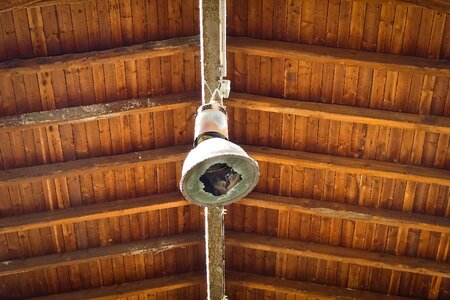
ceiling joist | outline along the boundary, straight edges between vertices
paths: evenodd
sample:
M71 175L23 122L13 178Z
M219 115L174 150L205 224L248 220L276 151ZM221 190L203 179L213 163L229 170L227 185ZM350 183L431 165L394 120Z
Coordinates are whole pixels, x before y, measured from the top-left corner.
M192 106L199 103L200 99L199 93L195 92L189 92L185 93L167 95L127 100L108 103L97 104L59 109L54 110L29 113L13 116L9 116L0 118L0 132L10 130L22 130L28 128L43 126L70 124L80 123L116 117L134 113L153 112L157 112Z
M10 183L34 180L40 180L59 177L78 175L88 172L111 170L134 166L159 164L182 161L186 156L191 146L188 145L166 148L162 148L154 150L150 150L110 156L106 156L49 164L40 166L36 166L4 170L0 171L0 185L6 185Z
M261 111L295 115L297 116L310 117L337 121L352 122L371 125L380 126L410 130L420 130L446 134L450 134L450 118L437 116L413 114L400 112L384 111L373 109L350 106L290 100L285 99L262 96L240 93L231 93L230 98L226 100L227 107L240 108Z
M319 169L349 173L376 176L386 178L441 185L450 186L450 171L447 170L384 162L350 158L291 150L284 150L266 147L256 146L243 146L244 150L251 156L258 161L287 165L297 166L307 168Z
M371 52L358 50L327 47L276 41L272 41L243 37L235 37L229 36L227 42L227 50L232 53L244 53L250 55L264 56L324 63L339 64L380 69L385 69L438 76L450 76L450 61L408 56ZM15 59L0 63L0 75L5 75L42 72L73 67L82 67L87 65L111 63L118 61L134 60L144 58L151 58L185 53L187 51L199 51L199 36L190 36L150 42L130 46L126 46L113 49L48 57L25 59Z
M322 63L338 64L379 69L387 69L412 73L418 73L437 76L450 76L450 61L446 60L440 60L417 57L399 55L380 53L348 49L327 47L285 42L264 40L244 37L229 37L227 41L227 48L230 53L244 53L250 55L272 57Z
M450 171L446 170L376 161L372 161L291 150L284 150L260 146L247 146L242 146L250 156L259 161L284 165L300 166L304 168L310 168L373 176L417 182L450 186ZM0 171L0 187L14 183L25 182L68 176L80 175L84 172L89 172L118 169L135 166L158 164L183 161L191 147L190 145L180 146L116 155L84 159L73 161L54 163L41 166L36 166L4 170Z
M437 116L413 114L400 112L382 111L374 109L355 107L340 105L290 100L242 93L231 93L230 98L226 100L226 106L233 108L240 108L253 110L286 114L330 120L350 122L410 130L420 130L445 134L450 134L450 118ZM185 107L195 106L201 99L197 92L182 93L105 103L23 114L15 116L0 117L0 131L16 130L44 126L80 123L137 113L156 112Z
M310 258L365 266L439 277L450 278L450 265L432 260L387 254L321 244L315 244L299 241L239 232L227 232L225 245L232 246ZM51 267L56 267L90 262L103 258L110 258L116 256L127 256L153 252L158 252L178 248L204 244L204 237L202 233L185 234L132 242L103 247L92 248L74 251L9 261L0 262L0 276L23 273Z
M431 9L448 14L450 14L450 2L445 0L353 0L356 1L362 1L371 3L386 4L393 4L402 5L400 4L408 5L412 5L420 7L423 7Z
M343 288L340 287L328 286L291 280L282 279L273 277L231 271L227 271L226 276L226 282L229 284L240 286L268 291L304 296L315 299L354 299L377 300L384 299L388 300L401 299L412 299L397 296L385 295L366 291Z
M185 206L190 204L178 193L170 193L166 194L155 195L117 201L100 203L57 210L35 213L19 216L2 218L0 222L0 234L4 234L19 231L43 228L55 225L68 224L78 222L82 222L134 214L172 208Z
M82 53L68 54L57 56L26 59L15 59L0 63L0 75L5 75L42 72L63 69L73 67L81 67L96 64L114 63L121 60L125 61L130 60L168 56L178 54L182 54L188 51L194 51L198 50L199 41L197 36L190 36L158 41L153 41L131 46L127 46L111 49L98 51L94 51Z
M23 259L0 262L0 276L4 276L9 275L38 270L43 268L56 267L74 264L86 263L97 260L101 258L108 258L116 256L129 256L153 252L159 252L172 249L187 247L203 243L204 235L200 233L190 233L188 234L178 235L146 240L118 244L114 245L80 250L55 254L27 258Z
M398 211L359 206L338 202L323 201L311 199L301 198L287 197L275 195L271 195L253 192L239 202L241 204L263 208L298 212L322 217L337 218L354 221L360 221L390 226L410 228L446 233L450 233L450 219L447 218L413 213L406 213Z
M99 288L78 291L51 295L33 298L35 300L58 300L62 299L67 300L92 299L99 300L106 300L130 297L140 294L146 294L163 292L199 285L203 285L205 281L205 274L200 272L198 272L182 274L162 277L139 281L122 283L117 285L107 286Z
M0 2L0 12L15 9L19 9L37 7L42 7L61 4L68 4L81 3L92 2L95 0L6 0Z
M277 253L317 259L322 260L353 264L363 266L388 269L403 272L408 272L431 276L436 276L450 278L450 264L425 259L400 256L384 253L373 252L356 249L319 244L308 243L296 240L292 240L267 236L235 232L227 232L226 237L226 243L227 245Z

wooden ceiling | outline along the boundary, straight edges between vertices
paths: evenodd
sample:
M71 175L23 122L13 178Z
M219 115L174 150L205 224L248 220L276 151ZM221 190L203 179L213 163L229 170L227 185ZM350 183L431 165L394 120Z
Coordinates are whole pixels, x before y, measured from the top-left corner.
M228 76L232 83L232 95L225 103L229 113L230 139L241 145L260 163L261 179L254 192L238 203L227 207L226 224L227 293L231 299L372 299L404 297L450 299L450 150L450 3L444 0L285 0L229 0L228 4ZM206 296L203 232L203 210L184 201L177 187L183 159L192 146L194 113L200 102L200 89L198 4L196 0L4 0L0 5L0 274L0 299L43 297L47 299L202 299Z

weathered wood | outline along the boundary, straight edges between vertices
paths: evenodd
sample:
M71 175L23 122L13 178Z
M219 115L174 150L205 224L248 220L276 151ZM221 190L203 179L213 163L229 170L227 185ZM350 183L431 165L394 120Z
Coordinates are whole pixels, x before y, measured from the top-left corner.
M0 2L0 12L15 9L19 9L35 7L42 7L54 5L59 5L79 3L92 2L95 0L8 0Z
M28 5L34 4L38 2L40 2L43 0L6 0L0 2L0 12L8 10L17 8L21 8Z
M298 116L309 117L331 120L391 127L412 130L421 130L446 134L450 134L450 118L427 115L412 114L400 112L384 111L373 109L341 105L312 102L296 101L270 97L239 93L231 93L230 98L226 100L226 105L230 107L286 114L290 114Z
M262 289L262 290L306 296L309 298L320 299L364 299L368 300L389 299L412 299L396 296L384 295L366 291L349 289L339 287L329 286L277 278L244 273L233 271L227 271L226 277L227 284L242 286L249 288Z
M373 68L378 69L385 69L417 73L439 76L450 76L450 61L446 60L440 60L406 56L371 52L356 50L326 47L303 44L263 40L244 37L229 37L227 43L227 50L232 53L244 53L250 55L256 55L260 56L299 60L311 62L328 63L341 65Z
M102 247L91 248L69 252L27 258L18 260L4 261L0 262L0 276L3 276L38 270L43 268L56 267L74 264L87 263L102 258L110 258L114 256L129 256L153 252L159 252L177 248L188 247L194 245L198 245L204 242L204 235L200 233L189 233L189 234L170 236L154 239L131 242Z
M446 170L383 162L349 158L290 150L283 150L258 146L242 146L255 159L262 162L278 163L284 165L296 165L308 168L323 169L358 174L363 174L410 181L437 184L450 186L450 171ZM186 145L125 154L86 159L36 166L4 170L0 171L0 186L10 184L14 182L20 182L73 175L78 175L88 171L112 170L132 166L148 165L182 161L192 146Z
M112 299L124 298L141 294L156 293L179 289L196 285L200 285L204 284L205 276L203 272L197 272L193 273L186 273L177 275L162 277L139 281L131 282L99 288L51 295L40 297L30 298L36 300L56 300L63 299L68 300L91 299L103 300Z
M189 51L198 51L198 36L177 38L159 41L153 41L131 46L120 47L106 50L72 54L67 54L59 56L49 57L43 57L27 59L15 59L0 63L0 75L23 73L32 73L62 69L73 67L80 67L95 64L113 63L119 60L123 61L174 55L177 54L182 54Z
M305 168L311 168L338 171L349 173L369 175L395 179L427 183L433 183L443 185L450 186L450 171L446 170L383 162L349 158L305 152L297 151L276 149L267 147L253 146L243 146L250 156L259 161L288 165L301 166Z
M342 247L332 246L322 244L308 243L299 241L260 235L234 232L227 232L225 245L236 246L253 249L291 255L352 264L371 267L382 268L404 272L409 272L418 274L450 278L450 264L426 259L392 255L393 254L380 253Z
M254 110L264 112L271 112L338 121L349 121L357 123L411 130L420 130L446 134L450 134L450 118L428 115L411 114L399 112L383 111L373 109L326 104L322 103L296 101L242 93L232 93L226 103L228 107ZM106 119L133 113L155 112L193 106L199 104L200 98L198 92L188 92L186 93L175 94L153 97L127 100L110 103L105 103L24 114L16 116L9 116L0 118L0 132L5 130L30 128L40 126L59 125L73 123L87 122L93 120Z
M253 192L239 202L240 204L278 210L294 211L323 217L334 218L356 221L360 220L366 222L391 226L410 228L440 232L445 233L450 233L450 219L442 217L432 216L421 214L400 212L386 209L380 209L347 204L339 202L334 202L324 201L302 198L287 197Z
M354 0L357 1L361 1L370 3L389 4L403 4L421 7L424 7L438 11L448 14L450 14L450 2L446 0Z
M200 95L196 92L189 92L185 93L175 94L146 98L142 98L120 101L109 103L105 103L59 109L55 110L30 113L23 114L15 116L9 116L0 118L0 131L15 129L23 129L40 126L59 125L70 123L71 124L95 120L99 120L127 115L125 114L156 112L199 105L200 101Z
M147 196L131 199L113 201L64 209L28 214L24 216L8 217L0 219L0 234L4 234L19 231L50 227L56 225L95 220L120 216L140 213L185 206L189 204L179 193L170 193L158 195Z
M87 171L113 170L126 167L131 165L136 166L159 164L181 161L185 158L191 146L190 145L180 146L123 154L119 155L107 156L57 163L49 164L42 166L36 166L6 170L0 171L0 186L14 182L36 180L42 180L47 178L60 177L71 175L79 175Z

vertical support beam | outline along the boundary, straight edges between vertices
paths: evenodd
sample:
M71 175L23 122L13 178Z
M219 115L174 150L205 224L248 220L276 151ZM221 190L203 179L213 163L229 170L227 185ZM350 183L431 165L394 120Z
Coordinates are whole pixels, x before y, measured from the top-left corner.
M222 77L226 75L225 41L226 21L225 13L226 9L226 0L200 0L200 23L201 45L202 85L202 96L203 104L207 103L212 99L222 104L222 100L217 93L214 94L214 90L218 87L219 81Z
M213 300L221 300L225 297L224 264L224 206L210 206L205 208L205 228L206 250L207 280L208 299Z
M225 7L226 0L200 0L201 67L202 77L202 103L205 104L214 101L222 105L222 99L219 94L214 92L218 88L219 82L226 74L225 42L226 20L225 16L226 6ZM221 300L225 298L224 255L224 206L205 206L205 222L206 254L207 276L207 291L209 300Z

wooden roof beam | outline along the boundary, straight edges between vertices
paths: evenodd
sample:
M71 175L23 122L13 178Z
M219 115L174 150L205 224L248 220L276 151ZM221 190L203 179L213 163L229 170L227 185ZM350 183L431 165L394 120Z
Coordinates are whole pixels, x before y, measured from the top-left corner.
M7 185L11 183L28 181L33 180L42 180L52 178L68 176L80 175L86 172L92 172L110 170L114 170L133 166L152 165L183 161L189 150L193 147L190 145L178 146L130 153L117 155L106 156L56 163L4 170L0 170L0 185Z
M189 202L185 200L179 192L165 194L146 196L137 198L100 203L63 209L57 210L33 213L19 216L9 217L4 217L0 219L0 234L4 234L19 231L43 228L55 225L68 224L79 222L89 221L107 218L153 211L189 205Z
M54 267L91 262L101 258L117 256L130 256L145 253L166 251L171 249L187 247L195 245L201 245L204 241L204 233L190 233L188 234L169 236L154 239L137 241L126 243L107 246L54 254L0 262L0 276L3 276L34 271L44 268Z
M431 276L450 278L450 264L426 259L392 255L392 254L373 252L363 250L312 243L305 242L262 235L234 232L227 232L226 237L226 245L291 255L344 263L348 263L363 266L388 269L403 272L407 272Z
M295 116L310 117L338 121L351 122L379 126L384 126L409 130L420 130L445 134L450 134L450 118L444 117L378 110L374 109L322 103L290 100L242 93L234 93L234 91L226 101L227 107L240 108L261 111L297 115Z
M241 93L231 93L231 97L225 101L228 107L286 114L307 117L311 117L330 120L351 122L379 126L386 126L409 130L420 130L445 134L450 134L450 118L445 117L395 112L333 104L299 101ZM66 108L47 111L28 113L15 116L0 117L0 131L21 130L33 127L80 123L94 120L110 118L134 113L155 112L198 105L200 98L199 92L186 92L161 96L149 97L113 102Z
M232 53L243 53L251 55L273 57L306 61L313 62L335 64L342 64L352 66L365 67L379 69L387 69L438 76L450 76L450 61L446 60L440 60L417 57L399 55L380 53L357 50L327 47L285 42L258 39L243 37L228 37L227 42L227 50Z
M157 293L198 285L203 285L205 282L205 274L201 272L191 272L182 274L162 277L132 282L128 282L120 284L98 288L65 293L56 294L40 297L30 298L36 300L58 300L62 299L67 300L92 299L101 300L106 300L130 297L140 294Z
M440 232L445 233L450 233L450 219L442 217L411 213L353 205L337 202L323 201L311 199L279 196L253 192L243 199L238 203L246 205L269 209L292 211L323 217L344 219L354 221L360 221L390 226L410 228Z
M199 40L198 36L192 36L188 37L182 37L159 41L153 41L135 45L120 47L112 49L98 51L94 51L82 53L68 54L57 56L26 59L14 59L0 63L0 75L9 75L19 73L33 73L45 71L50 71L58 69L63 69L71 67L80 67L95 64L113 63L119 60L123 61L174 55L184 53L188 51L198 51L199 44Z
M169 110L198 105L202 102L198 92L186 92L182 93L126 100L107 103L102 103L76 107L72 107L46 111L28 113L12 116L0 117L0 132L11 130L21 130L34 127L43 126L70 124L80 123L116 117L135 113L168 111Z
M226 283L229 284L268 291L307 296L316 299L363 299L368 300L391 299L412 299L402 297L375 293L366 291L350 289L304 282L277 278L233 271L226 271Z
M402 4L428 8L448 14L450 14L450 2L445 0L353 0L356 1L360 1L372 3L387 4Z
M20 9L34 7L41 7L54 5L63 4L82 3L95 1L93 0L2 0L4 1L0 1L0 12L15 9Z
M450 76L450 61L408 56L371 52L359 50L326 47L285 42L264 40L244 37L235 37L229 36L227 42L227 50L232 53L244 53L253 55L284 58L323 63L339 64L380 69L388 69L439 76ZM20 73L33 73L71 67L80 67L88 65L110 63L119 60L132 60L173 55L183 53L187 51L199 51L199 36L190 36L158 41L154 41L131 46L118 47L118 48L57 56L26 59L15 59L0 63L0 75L4 75Z
M287 165L298 166L306 168L322 169L327 170L356 174L376 176L380 177L432 184L436 184L450 186L450 171L446 170L393 163L359 159L336 156L292 150L284 150L259 146L243 146L244 150L251 156L258 161Z
M365 207L341 203L302 198L287 197L253 192L239 202L241 204L269 209L294 211L324 217L337 218L355 221L360 221L391 226L420 229L445 233L450 233L450 219L442 217ZM83 221L89 221L118 216L133 214L190 205L179 192L170 193L88 205L58 210L41 212L11 217L5 217L0 220L0 234L4 234L19 231L43 228L56 225L67 224Z
M298 166L306 168L322 169L357 174L368 175L417 182L450 186L450 171L446 170L384 162L366 160L290 150L284 150L260 146L242 146L255 160L278 164ZM4 170L0 170L0 185L7 185L12 183L23 182L68 176L79 175L87 171L96 171L120 169L125 167L160 164L183 161L190 149L190 145L171 147L117 155L92 158L27 167Z

